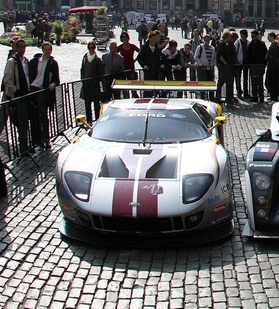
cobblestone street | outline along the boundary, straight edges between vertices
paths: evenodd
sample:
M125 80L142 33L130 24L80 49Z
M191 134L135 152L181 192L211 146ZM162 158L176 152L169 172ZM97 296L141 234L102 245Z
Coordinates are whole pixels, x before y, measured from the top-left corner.
M197 308L232 309L260 309L279 308L279 263L278 240L252 240L241 235L246 220L244 175L247 150L256 139L255 129L269 127L271 104L256 104L240 101L240 104L224 109L229 122L225 125L225 143L229 153L232 177L235 212L234 216L235 228L233 235L221 241L199 246L157 249L152 250L127 248L112 248L92 245L63 238L58 231L61 214L56 198L54 169L58 153L68 142L62 135L54 141L50 150L37 149L33 157L40 164L39 168L28 158L7 164L18 178L17 182L7 169L8 197L0 200L0 308L49 309L71 308L80 309L122 308L193 309ZM53 55L60 65L61 82L69 82L80 79L80 68L82 57L86 52L86 45L71 43L53 47ZM9 47L0 45L1 79ZM170 30L169 37L178 41L180 48L186 41L181 38L180 30ZM34 54L41 51L36 47L27 47L26 55L30 60ZM131 42L138 43L136 30L130 30ZM75 137L76 129L65 132L66 136L73 141ZM116 28L115 32L119 43L120 30ZM81 40L89 40L91 37L82 37Z

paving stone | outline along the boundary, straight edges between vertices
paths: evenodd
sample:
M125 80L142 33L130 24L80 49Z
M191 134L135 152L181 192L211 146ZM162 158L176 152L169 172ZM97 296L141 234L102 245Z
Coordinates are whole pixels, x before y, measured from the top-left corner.
M63 136L57 138L50 151L36 149L34 156L42 163L39 169L27 158L23 163L10 163L20 180L17 184L7 170L7 177L9 185L9 199L3 206L0 198L0 308L57 309L66 307L77 309L94 308L136 308L201 309L205 308L254 309L278 308L279 298L278 286L279 278L279 260L277 248L264 241L259 242L243 237L241 233L246 220L245 181L245 158L248 148L255 140L254 127L266 128L269 122L271 108L269 105L257 106L241 101L240 105L230 109L224 105L225 113L228 117L229 121L225 129L226 142L232 168L235 231L233 236L215 243L183 248L169 248L144 250L124 248L97 247L80 242L62 238L58 230L59 222L62 215L57 201L55 189L54 167L58 153L67 143ZM70 44L59 47L54 46L54 55L62 67L61 81L74 76L78 81L80 70L80 62L86 51L86 46ZM27 54L30 58L38 51L37 47L27 47ZM135 30L128 30L132 41L137 42L137 35ZM174 32L170 31L181 45L180 31ZM76 132L70 129L66 133L73 141ZM0 53L5 55L9 47L0 45ZM6 60L2 56L0 63L3 69ZM116 28L117 41L121 30Z

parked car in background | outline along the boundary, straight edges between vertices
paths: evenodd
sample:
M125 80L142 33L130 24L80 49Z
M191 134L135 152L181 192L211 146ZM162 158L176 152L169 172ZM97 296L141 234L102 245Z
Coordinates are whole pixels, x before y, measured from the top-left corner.
M68 15L69 15L69 11L71 8L71 6L61 6L60 8L60 12L58 13L58 17L62 19L67 19Z
M219 18L218 14L217 14L213 12L207 12L198 17L199 20L206 19L208 19L209 18L214 20L215 19Z

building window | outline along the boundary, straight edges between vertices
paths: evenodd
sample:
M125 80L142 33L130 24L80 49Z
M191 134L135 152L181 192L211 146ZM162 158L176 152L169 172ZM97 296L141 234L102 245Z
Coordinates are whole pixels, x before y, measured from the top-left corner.
M163 0L162 3L162 9L165 10L169 10L170 8L170 1L168 0Z
M175 9L181 9L182 7L182 0L175 0Z
M219 11L219 0L212 0L211 5L211 9L214 11Z
M130 0L124 0L123 3L123 8L132 8L132 1Z
M144 0L137 0L137 9L144 10Z
M157 10L157 0L150 0L150 10Z
M224 11L231 11L231 0L224 0Z

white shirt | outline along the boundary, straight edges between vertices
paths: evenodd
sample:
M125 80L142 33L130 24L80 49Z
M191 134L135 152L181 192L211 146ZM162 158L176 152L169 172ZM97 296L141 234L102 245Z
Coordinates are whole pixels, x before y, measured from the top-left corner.
M37 71L37 75L33 82L32 81L32 86L39 88L42 88L43 86L44 75L47 63L49 59L44 60L43 57L44 56L41 56L38 61Z

